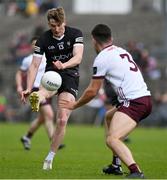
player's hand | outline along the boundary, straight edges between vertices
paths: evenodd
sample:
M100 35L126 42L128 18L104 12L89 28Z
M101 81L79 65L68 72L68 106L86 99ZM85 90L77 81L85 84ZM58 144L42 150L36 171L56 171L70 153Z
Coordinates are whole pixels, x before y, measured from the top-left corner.
M24 91L22 91L21 96L21 101L24 103L26 103L28 95L29 96L31 92L32 91L26 90Z
M64 64L60 61L56 60L58 61L54 61L52 62L55 68L60 70L65 69Z
M21 98L23 89L22 87L17 87L17 92L20 98Z
M65 100L61 99L63 100L60 100L59 104L61 108L65 108L70 110L74 110L75 108L75 106L76 102L73 102Z

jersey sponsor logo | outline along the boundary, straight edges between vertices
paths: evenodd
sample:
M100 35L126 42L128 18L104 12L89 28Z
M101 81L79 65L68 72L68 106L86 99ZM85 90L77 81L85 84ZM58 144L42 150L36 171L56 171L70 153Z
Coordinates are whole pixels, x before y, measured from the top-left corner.
M56 48L52 45L47 47L49 48L47 49L52 50Z
M93 67L93 74L94 76L97 72L97 67Z
M63 54L65 55L61 54L57 56L53 56L53 60L61 60L68 59L72 57L72 53L67 53L69 54Z
M83 37L79 37L75 39L75 42L79 43L77 42L82 43L83 43Z
M68 40L67 45L70 46L71 44L70 40L69 42Z
M59 43L57 44L59 49L60 50L64 49L64 42Z

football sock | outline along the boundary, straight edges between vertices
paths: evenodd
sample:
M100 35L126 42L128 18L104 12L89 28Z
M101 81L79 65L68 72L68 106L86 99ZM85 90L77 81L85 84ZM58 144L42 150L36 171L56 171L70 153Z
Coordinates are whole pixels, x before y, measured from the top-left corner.
M29 132L28 132L26 136L27 138L31 139L33 135L33 133Z
M129 166L128 167L130 171L130 173L140 172L140 170L137 164L133 163L135 164L132 164Z
M45 160L49 161L53 161L53 159L56 153L55 153L52 151L51 150L45 159Z
M121 162L120 158L116 155L113 156L112 164L117 166L121 166Z

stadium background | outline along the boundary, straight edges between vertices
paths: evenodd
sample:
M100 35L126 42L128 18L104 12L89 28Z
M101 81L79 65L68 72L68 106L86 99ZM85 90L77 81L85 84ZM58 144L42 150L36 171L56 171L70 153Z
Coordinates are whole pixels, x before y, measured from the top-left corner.
M32 0L26 1L21 0L11 1L10 0L6 1L0 0L0 20L1 24L0 33L0 84L0 121L15 122L30 122L35 114L31 114L28 106L22 105L16 93L15 84L15 73L23 57L28 54L29 49L28 42L34 34L39 34L43 29L47 29L47 23L45 14L47 9L51 7L63 6L66 12L67 22L68 25L78 27L83 31L85 44L85 50L83 60L80 66L80 87L79 96L83 91L86 86L87 86L91 76L92 71L91 67L95 54L91 43L90 32L96 23L105 23L109 25L113 32L114 40L114 44L128 48L128 43L132 42L136 42L136 46L143 52L149 53L150 62L154 62L147 65L144 62L143 73L144 77L152 93L154 102L153 114L142 124L146 126L162 126L167 125L167 97L166 99L167 85L166 81L167 75L166 51L167 45L167 31L166 6L166 0L144 0L140 1L134 0L121 0L117 1L99 0L88 1L84 0L70 0L66 1L60 0L42 0L36 1ZM70 123L94 123L99 108L85 106L74 111L70 119ZM117 7L117 12L110 10L110 8L106 10L106 5L108 2L108 7ZM78 6L84 2L87 3L87 8Z

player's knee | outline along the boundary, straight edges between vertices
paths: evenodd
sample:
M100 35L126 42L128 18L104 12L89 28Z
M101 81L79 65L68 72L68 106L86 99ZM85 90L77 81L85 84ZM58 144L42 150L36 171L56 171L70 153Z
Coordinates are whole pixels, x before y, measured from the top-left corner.
M53 121L54 117L54 115L55 114L51 113L48 112L44 114L45 121Z
M67 121L67 117L65 116L63 117L62 117L58 119L57 126L63 128L61 127L66 127Z
M52 121L54 118L54 114L52 113L48 113L47 115L48 119Z
M109 148L110 147L114 146L116 142L119 138L116 136L112 134L109 134L106 139L106 144Z

